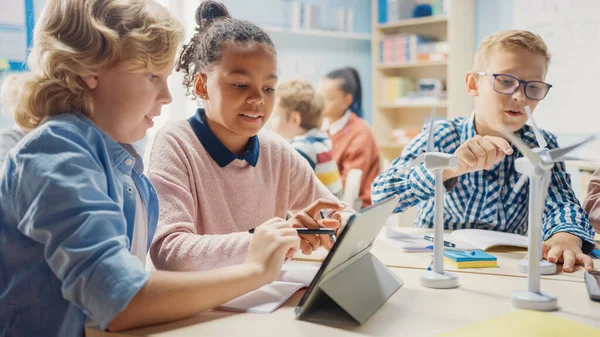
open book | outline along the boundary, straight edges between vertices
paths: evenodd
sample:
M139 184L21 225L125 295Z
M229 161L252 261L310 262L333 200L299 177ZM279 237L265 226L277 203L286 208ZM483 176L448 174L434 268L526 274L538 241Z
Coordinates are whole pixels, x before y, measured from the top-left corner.
M458 249L474 249L487 250L494 247L506 246L528 248L528 238L522 235L479 229L463 229L456 230L451 233L444 234L444 240L454 243ZM407 252L416 252L431 251L433 246L433 242L425 240L422 234L405 234L388 227L386 231L386 237L391 244ZM428 235L433 237L433 233Z
M281 272L277 280L271 283L228 302L216 308L218 310L222 310L240 312L265 313L271 313L277 309L297 291L310 285L320 266L320 263L300 262L291 261L284 264Z

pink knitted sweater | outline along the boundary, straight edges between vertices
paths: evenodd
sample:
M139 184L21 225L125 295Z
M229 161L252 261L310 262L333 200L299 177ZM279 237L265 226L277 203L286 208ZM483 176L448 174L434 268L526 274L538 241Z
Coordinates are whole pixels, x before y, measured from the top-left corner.
M189 122L185 120L167 125L159 131L150 147L148 174L158 193L160 214L157 229L150 250L152 261L157 269L187 271L204 270L241 263L245 260L251 236L247 231L274 217L285 218L287 212L301 210L320 197L337 200L327 188L317 179L307 161L303 158L281 137L265 129L259 133L259 155L255 168L244 160L236 159L221 168L207 151L194 132Z

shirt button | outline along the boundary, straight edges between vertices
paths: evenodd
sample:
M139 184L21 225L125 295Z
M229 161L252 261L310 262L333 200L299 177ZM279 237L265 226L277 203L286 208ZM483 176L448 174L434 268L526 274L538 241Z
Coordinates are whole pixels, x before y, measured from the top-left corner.
M125 160L125 164L130 167L133 166L133 160L129 158Z
M130 186L127 185L125 189L126 189L127 193L132 194L134 193L134 189Z

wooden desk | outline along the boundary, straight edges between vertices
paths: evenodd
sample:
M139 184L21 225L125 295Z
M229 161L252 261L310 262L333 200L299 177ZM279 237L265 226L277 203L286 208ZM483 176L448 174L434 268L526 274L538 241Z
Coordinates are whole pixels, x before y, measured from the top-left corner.
M409 268L425 270L430 264L432 259L432 253L406 253L395 247L386 240L384 230L374 242L372 253L386 265L390 267ZM490 253L498 258L498 268L479 268L457 269L446 265L446 269L453 272L496 275L526 278L527 275L519 272L517 268L517 263L527 255L526 249L510 248L511 249L489 250ZM568 273L562 272L562 265L558 264L558 273L554 275L541 275L542 279L560 280L583 283L583 278L584 268L577 266L573 273ZM303 255L300 251L294 259L306 261L321 261L325 258L327 251L323 249L314 252L311 256ZM432 233L432 229L410 228L398 228L398 231L408 234L425 234ZM600 259L594 259L595 268L600 270ZM600 239L598 235L595 238Z
M512 291L526 289L527 281L521 278L468 273L459 274L459 289L439 290L424 288L419 285L419 270L410 269L392 268L406 283L362 326L346 326L322 325L296 320L294 309L300 298L300 293L295 294L284 306L272 314L239 314L223 312L208 312L182 321L115 334L100 331L93 327L86 327L86 337L110 337L139 336L167 337L192 336L262 336L292 337L299 336L431 336L495 317L513 311L510 301ZM552 314L580 323L600 329L600 303L590 301L584 284L557 280L542 280L542 291L558 297L559 311Z

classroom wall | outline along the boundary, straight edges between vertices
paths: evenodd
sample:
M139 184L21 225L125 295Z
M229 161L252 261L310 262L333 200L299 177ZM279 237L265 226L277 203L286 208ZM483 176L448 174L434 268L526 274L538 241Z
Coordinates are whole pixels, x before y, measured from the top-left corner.
M499 30L511 29L513 24L513 16L514 0L476 0L475 7L475 50L484 37Z

